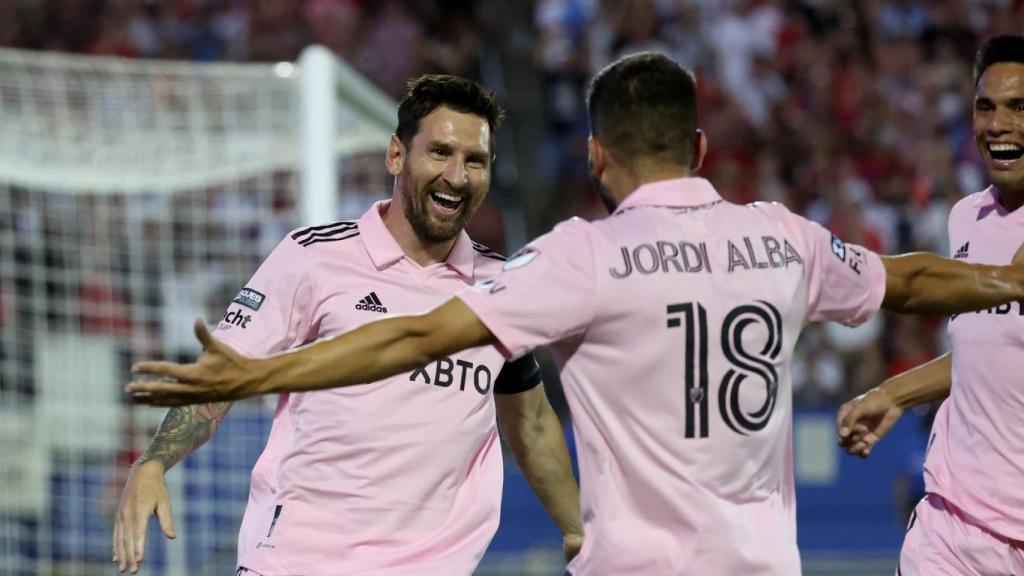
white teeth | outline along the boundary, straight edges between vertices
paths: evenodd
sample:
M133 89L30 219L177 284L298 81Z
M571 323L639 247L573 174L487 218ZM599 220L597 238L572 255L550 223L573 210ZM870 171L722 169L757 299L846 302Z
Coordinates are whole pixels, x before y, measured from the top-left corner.
M453 196L445 194L438 192L433 192L434 195L443 200L451 202L457 202L461 201L461 198L457 196Z
M1013 152L1020 151L1021 147L1015 144L1007 143L990 143L988 148L992 151L997 152Z

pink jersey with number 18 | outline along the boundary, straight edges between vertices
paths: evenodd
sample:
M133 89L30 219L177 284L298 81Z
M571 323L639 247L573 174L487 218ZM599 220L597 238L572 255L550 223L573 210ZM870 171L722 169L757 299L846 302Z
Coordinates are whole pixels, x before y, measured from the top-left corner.
M505 357L514 357L541 345L554 343L577 438L585 537L582 552L568 567L573 576L617 574L694 574L798 576L801 570L796 540L792 469L790 360L800 331L809 321L836 320L852 325L863 321L878 309L884 295L886 273L878 256L860 247L843 243L823 229L775 204L736 205L724 201L706 180L690 178L646 184L629 196L609 218L591 223L570 219L508 260L501 274L458 295L498 338Z

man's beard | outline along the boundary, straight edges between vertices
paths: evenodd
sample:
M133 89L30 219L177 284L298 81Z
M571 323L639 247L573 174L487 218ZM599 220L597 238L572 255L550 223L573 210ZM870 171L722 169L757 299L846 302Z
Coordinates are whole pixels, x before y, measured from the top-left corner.
M603 185L601 179L593 173L593 160L588 154L588 172L594 185L600 200L607 210L609 214L614 214L617 204L611 195L607 187Z
M427 204L431 201L430 194L431 190L435 190L460 195L441 185L436 183L428 186L420 193L416 193L409 184L403 191L403 209L404 215L418 237L423 240L437 243L449 241L458 236L473 215L468 204L472 198L465 197L458 213L450 219L439 221L431 218Z
M599 178L592 178L599 198L607 210L609 214L613 214L617 208L617 204L606 186L602 184Z

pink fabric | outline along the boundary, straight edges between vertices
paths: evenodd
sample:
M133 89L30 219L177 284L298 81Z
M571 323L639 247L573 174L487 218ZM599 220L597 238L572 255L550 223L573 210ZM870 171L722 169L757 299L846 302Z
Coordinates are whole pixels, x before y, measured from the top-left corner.
M964 511L988 530L1014 540L1024 540L1024 382L1024 303L1016 302L988 310L954 316L948 326L953 356L953 386L950 396L939 409L933 425L925 467L926 491L938 494ZM998 201L998 192L991 188L962 199L952 210L949 219L950 246L954 256L971 262L1007 265L1024 239L1024 209L1008 214Z
M569 568L575 576L606 574L731 574L783 576L800 574L792 474L790 358L801 328L810 321L829 319L855 324L875 313L884 295L885 275L879 256L833 238L827 231L775 204L735 205L723 201L707 180L692 178L641 186L609 218L592 223L571 219L509 259L500 275L459 294L502 343L500 348L509 358L554 342L577 438L586 539L583 550Z
M960 510L937 494L928 494L916 507L905 536L897 572L897 576L1014 576L1024 574L1024 551L1021 544L996 535L984 529Z
M249 501L239 534L239 564L265 576L298 575L469 575L478 563L497 528L502 484L502 463L491 390L505 359L492 347L473 349L373 385L281 396L265 451L253 470ZM381 202L357 222L291 234L269 256L226 312L215 336L247 355L262 356L333 336L388 315L421 312L441 304L455 292L499 270L501 262L478 248L463 233L445 262L423 268L407 258L384 225L379 212L389 205Z

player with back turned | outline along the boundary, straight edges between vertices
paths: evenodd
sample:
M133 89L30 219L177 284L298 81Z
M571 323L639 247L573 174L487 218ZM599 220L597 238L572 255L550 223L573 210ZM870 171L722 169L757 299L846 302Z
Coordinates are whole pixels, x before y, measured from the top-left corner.
M915 405L945 399L935 416L924 466L926 496L916 507L904 539L898 571L904 576L1024 574L1024 312L1024 300L950 318L948 329L952 350L936 360L889 379L880 386L844 405L838 415L840 442L851 453L867 457L872 447L890 430L905 409ZM969 262L996 264L1008 262L1024 235L1024 36L1003 36L990 39L978 52L975 69L974 136L993 186L960 200L951 211L948 224L950 244L954 257Z
M240 358L196 326L205 353L196 364L141 363L138 372L176 378L179 382L133 382L127 387L142 402L171 405L275 391L348 386L398 372L467 347L493 343L510 359L544 344L554 344L577 436L585 539L581 553L567 568L573 576L655 574L798 576L801 571L796 539L791 444L791 357L800 331L809 321L834 320L856 325L883 307L904 312L966 311L1024 297L1024 267L972 266L929 254L883 257L842 241L778 204L737 205L724 201L708 181L695 177L708 143L697 127L696 87L692 74L665 56L645 52L618 60L595 77L588 93L590 168L613 215L591 223L576 219L564 222L510 258L497 278L479 284L427 314L381 321L303 350L257 361Z
M525 476L563 532L567 556L578 550L580 539L578 494L561 425L548 403L533 356L507 362L491 345L426 360L372 386L281 395L266 446L252 473L250 494L238 539L238 574L325 576L356 573L368 576L455 576L472 574L497 529L503 471L496 416ZM463 229L489 190L495 132L502 112L493 95L473 82L453 76L430 75L412 82L398 109L399 124L387 150L386 167L395 178L392 201L376 203L360 219L295 230L278 245L231 304L214 335L220 343L245 356L264 356L330 337L385 316L431 309L458 291L497 273L504 258L471 241ZM113 552L122 570L136 570L143 556L146 524L155 510L165 534L174 535L163 473L210 437L228 409L227 404L172 409L126 483L115 524Z

